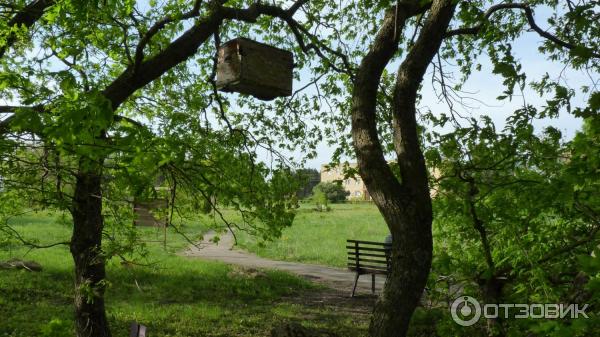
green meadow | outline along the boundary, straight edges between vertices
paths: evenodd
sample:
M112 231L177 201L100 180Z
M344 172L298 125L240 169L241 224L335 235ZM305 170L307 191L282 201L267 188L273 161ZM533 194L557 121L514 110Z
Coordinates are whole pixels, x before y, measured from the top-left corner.
M314 211L312 204L303 204L298 211L292 226L284 230L281 237L273 242L269 242L263 245L260 241L242 232L238 235L240 247L261 256L273 259L318 264L341 267L345 267L347 262L346 247L346 239L355 239L375 241L383 241L389 232L381 215L373 203L345 203L343 204L331 204L331 211L327 212Z
M323 289L286 273L266 270L261 273L249 273L221 263L188 258L178 255L189 243L182 236L170 231L166 251L160 243L138 243L147 247L146 265L123 264L120 259L112 258L107 265L108 288L106 294L107 312L114 336L127 336L130 322L137 321L148 326L149 335L166 337L201 336L268 336L271 328L284 322L299 322L306 326L326 328L348 336L364 336L368 322L368 315L357 320L356 316L327 305L315 305L298 299L308 298ZM73 263L67 245L31 250L19 245L5 243L0 249L0 261L15 258L36 261L43 266L43 272L32 272L21 270L0 270L0 337L60 336L73 335ZM300 261L340 265L344 258L343 240L346 236L375 239L383 235L382 229L367 229L367 224L378 224L382 220L375 217L372 209L365 206L341 205L328 213L318 213L303 209L299 213L294 225L268 250L257 250L261 255ZM57 215L49 213L35 213L12 220L10 224L26 239L39 238L39 245L68 240L70 236L70 226ZM150 228L140 228L140 238L145 241L160 240L163 232ZM184 227L184 234L190 237L198 236L206 229L196 222ZM244 247L255 248L248 240Z

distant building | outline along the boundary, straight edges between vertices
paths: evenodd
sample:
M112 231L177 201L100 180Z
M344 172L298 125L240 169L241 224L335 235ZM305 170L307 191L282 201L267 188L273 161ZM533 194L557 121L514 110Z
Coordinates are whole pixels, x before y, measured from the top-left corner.
M329 168L325 165L321 165L321 182L329 182L340 181L346 191L350 192L347 198L349 200L372 200L365 185L360 176L356 174L355 178L344 178L344 166L346 165L350 168L357 168L357 163L347 163L338 166Z
M340 181L345 190L350 192L350 195L346 198L349 200L372 200L365 185L360 176L356 173L355 178L345 179L344 176L344 167L346 164L348 168L357 169L357 163L345 163L328 169L326 165L321 165L321 182L329 182ZM430 173L435 179L439 179L441 175L438 169L433 169ZM430 195L433 199L437 195L437 191L430 185Z

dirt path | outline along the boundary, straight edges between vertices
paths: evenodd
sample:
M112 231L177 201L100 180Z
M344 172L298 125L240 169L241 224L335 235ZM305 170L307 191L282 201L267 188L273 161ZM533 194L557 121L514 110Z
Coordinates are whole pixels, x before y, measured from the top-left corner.
M354 281L355 274L345 269L329 267L318 265L272 260L260 257L248 252L233 248L234 241L233 236L229 233L220 237L220 241L217 245L210 240L216 235L209 232L200 244L191 247L182 254L185 256L192 257L196 257L209 260L215 260L248 268L264 268L275 269L289 272L295 274L311 281L320 283L341 292L347 292L348 296L350 295ZM362 275L359 280L356 292L357 295L365 295L371 293L371 275ZM384 278L378 275L376 279L376 294L383 288Z

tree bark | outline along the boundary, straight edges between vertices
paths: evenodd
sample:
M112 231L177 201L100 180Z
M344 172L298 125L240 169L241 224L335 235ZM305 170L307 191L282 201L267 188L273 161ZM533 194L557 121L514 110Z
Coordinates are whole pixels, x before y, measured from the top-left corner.
M428 277L432 256L432 235L431 231L432 211L427 178L427 172L417 133L416 110L417 92L427 67L439 48L455 8L452 0L439 0L432 3L429 15L414 45L399 69L394 92L393 119L394 144L401 173L400 181L395 177L386 160L377 132L376 103L377 92L382 72L397 50L398 36L408 18L422 12L426 9L418 7L418 1L400 2L397 10L388 12L371 48L360 64L354 84L352 114L352 134L360 174L370 194L385 220L393 237L391 256L391 270L382 293L375 306L368 334L375 337L405 336L413 313L419 302Z
M94 161L90 159L81 159L76 180L75 193L71 211L74 225L70 248L75 263L75 321L77 337L107 337L111 336L105 313L104 297L105 285L105 257L102 251L102 234L103 228L101 183L103 162Z

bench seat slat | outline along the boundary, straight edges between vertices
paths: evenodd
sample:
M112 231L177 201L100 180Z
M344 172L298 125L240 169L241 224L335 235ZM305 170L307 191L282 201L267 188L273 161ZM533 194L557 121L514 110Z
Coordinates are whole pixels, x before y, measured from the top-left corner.
M385 270L374 269L368 268L364 268L348 267L349 270L356 272L360 274L374 274L387 275L389 271Z
M374 263L378 263L382 264L387 265L388 261L386 260L379 260L362 258L362 256L358 258L359 264L363 262ZM354 261L358 260L354 257L348 257L348 260Z
M386 271L387 269L387 265L385 266L377 265L363 264L359 264L359 269L372 269ZM348 263L348 267L351 268L356 268L356 264L350 263Z

